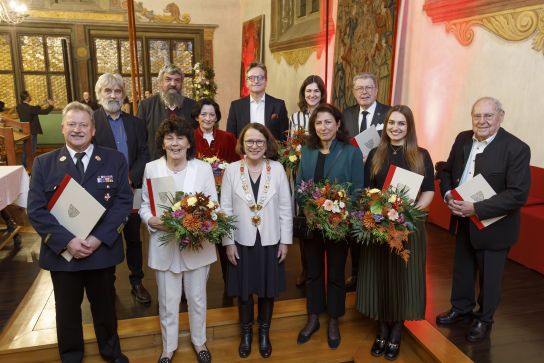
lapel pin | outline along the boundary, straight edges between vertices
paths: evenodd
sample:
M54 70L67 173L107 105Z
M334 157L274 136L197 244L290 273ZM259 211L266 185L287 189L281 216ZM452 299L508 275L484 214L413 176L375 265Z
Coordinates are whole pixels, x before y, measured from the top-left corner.
M61 156L59 159L59 161L63 162L67 159L66 156Z
M105 201L109 201L109 200L111 197L109 193L106 193L104 197Z
M95 157L96 162L97 161L101 161L101 157L97 155Z

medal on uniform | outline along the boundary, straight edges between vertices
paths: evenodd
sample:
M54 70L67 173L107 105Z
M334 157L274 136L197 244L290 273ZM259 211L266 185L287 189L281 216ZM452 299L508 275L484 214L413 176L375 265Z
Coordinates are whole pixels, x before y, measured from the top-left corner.
M106 193L104 197L105 202L106 201L109 201L111 197L110 194L111 193Z

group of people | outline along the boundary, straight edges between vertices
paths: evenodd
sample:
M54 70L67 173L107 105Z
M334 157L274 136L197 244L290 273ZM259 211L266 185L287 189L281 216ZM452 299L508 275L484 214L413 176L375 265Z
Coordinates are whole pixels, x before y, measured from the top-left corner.
M282 165L275 160L279 140L285 140L291 129L304 128L308 134L293 186L312 180L350 183L349 196L354 201L363 187L382 188L390 165L405 168L424 176L415 206L426 210L434 196L433 166L429 153L418 145L414 117L408 105L387 106L377 102L377 80L373 74L363 73L354 76L353 93L359 104L341 111L326 102L326 87L319 75L308 76L299 91L299 110L289 118L284 101L266 94L267 70L263 64L251 63L246 72L246 82L251 95L232 102L227 119L227 132L216 128L222 114L217 103L210 99L192 100L182 95L183 73L176 65L166 65L157 76L161 92L140 102L136 118L120 110L126 93L121 75L103 74L97 81L95 92L100 107L95 111L78 102L69 103L63 111L62 130L67 146L40 156L34 161L28 206L29 219L42 238L40 266L51 271L55 294L58 346L62 362L80 362L84 356L80 305L85 290L89 299L100 353L104 359L114 362L128 362L120 347L115 309L115 265L123 260L122 237L124 233L133 296L141 303L148 303L152 297L142 284L142 246L139 227L142 221L150 233L148 266L156 272L162 345L159 363L170 363L178 346L179 306L183 291L187 299L192 344L198 362L211 362L212 356L206 344L206 284L211 264L217 260L216 247L205 241L200 251L186 249L179 251L177 241L163 242L167 229L162 220L153 213L146 179L172 176L177 191L205 193L228 215L236 217L236 230L218 248L227 294L238 299L241 340L238 353L243 359L252 353L255 295L257 299L258 348L264 359L272 354L270 332L274 301L285 288L285 260L293 238L293 211L312 217L303 207L293 207L293 189ZM523 179L529 171L529 147L499 127L505 113L497 100L488 97L477 100L472 111L473 129L459 135L441 175L443 196L459 224L452 294L452 310L436 318L439 323L449 324L468 316L476 305L474 291L477 269L480 273L480 307L469 335L474 342L487 336L499 298L501 270L507 253L518 232L509 230L510 222L519 223L519 209L527 195L528 185ZM318 234L300 241L302 270L297 283L306 287L308 318L296 341L304 345L320 327L319 314L328 312L327 342L335 350L341 342L339 319L345 312L346 290L356 286L357 309L377 322L377 334L370 354L394 360L398 357L404 320L425 319L425 275L426 235L423 221L409 237L411 256L407 265L383 246L360 246L351 238L336 243ZM73 177L107 209L87 240L75 237L53 217L46 206L66 173ZM475 203L453 201L450 191L477 173L482 173L498 193L496 197ZM366 156L349 141L374 124L381 135L380 144ZM228 162L218 194L210 164L198 159L213 156ZM481 219L507 214L506 218L482 231L475 230L468 218L476 213ZM142 187L142 204L138 213L131 213L133 190ZM350 248L353 268L347 281L343 273ZM60 255L64 250L74 256L70 263Z

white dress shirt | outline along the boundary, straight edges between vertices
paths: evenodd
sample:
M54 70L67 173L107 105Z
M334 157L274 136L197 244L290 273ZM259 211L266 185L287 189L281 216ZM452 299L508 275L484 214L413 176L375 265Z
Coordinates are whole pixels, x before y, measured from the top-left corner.
M369 128L372 122L373 117L375 113L377 105L376 100L369 108L365 110L360 106L359 116L358 121L358 130L361 130L361 125L363 118L363 111L369 112L368 113L366 119L366 126L365 130Z
M250 122L254 122L259 123L263 125L265 125L265 95L263 95L263 96L259 102L257 102L250 94Z
M85 151L84 150L85 154L81 159L84 167L85 172L90 161L90 158L94 149L94 145L91 143ZM75 165L77 161L77 157L75 156L77 152L71 148L67 145L66 146L66 147Z

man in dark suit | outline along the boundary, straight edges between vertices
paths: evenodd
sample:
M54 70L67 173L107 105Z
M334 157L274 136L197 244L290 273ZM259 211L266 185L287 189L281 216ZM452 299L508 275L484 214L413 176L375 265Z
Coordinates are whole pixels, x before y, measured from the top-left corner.
M383 129L385 117L391 106L382 104L376 101L378 93L378 85L376 76L371 73L360 73L355 76L353 80L353 94L358 104L347 108L343 112L342 119L351 138L373 125L375 125L380 136ZM353 291L356 287L360 249L360 245L353 240L350 244L351 263L352 262L351 274L346 281L346 290Z
M187 121L192 122L194 128L198 127L198 121L191 119L191 113L196 101L192 99L188 98L183 95L183 81L184 75L182 70L178 67L172 64L166 64L160 71L158 75L158 81L160 89L159 93L143 100L139 105L137 116L146 122L148 135L148 148L152 160L159 158L161 155L157 148L155 139L157 130L162 121L169 118L182 117Z
M450 310L437 316L436 320L438 324L451 324L469 317L474 317L472 325L465 339L471 342L481 341L487 337L491 329L494 313L499 303L503 269L509 249L518 239L520 224L520 209L527 200L530 183L530 149L526 144L500 127L504 117L502 106L498 100L490 97L482 97L472 107L472 130L462 132L457 136L447 161L441 172L441 192L452 214L453 229L457 231ZM469 201L455 201L450 191L477 175L481 174L497 194L491 198L473 203ZM505 217L480 230L469 217L476 216L480 220L503 216ZM476 305L475 290L477 271L479 278L478 312L472 312Z
M124 155L129 167L129 183L133 190L141 188L145 166L149 159L149 154L147 144L147 131L143 120L121 111L121 107L125 96L124 79L118 74L105 73L98 78L95 88L96 98L102 106L94 112L93 116L95 121L96 131L93 141L95 145L110 147L119 151ZM126 260L130 271L129 280L132 287L131 292L138 302L145 304L150 303L152 297L142 284L143 272L142 242L140 236L140 227L141 221L137 212L130 214L123 232L126 245Z
M115 308L114 281L115 265L123 261L123 246L120 234L132 205L132 194L128 181L128 168L124 157L118 151L93 145L91 141L95 131L91 108L78 102L72 102L63 109L62 131L66 143L65 147L37 157L34 162L27 207L30 222L42 239L39 262L42 268L50 271L54 290L58 346L61 362L82 362L84 351L81 304L85 292L90 303L95 332L101 357L111 362L128 362L127 357L122 354L117 329L117 320ZM49 211L48 204L65 175L71 176L107 210L86 239L76 237L62 225ZM73 258L69 261L61 256L66 250Z
M54 102L49 99L45 100L48 106L44 109L37 105L31 105L32 97L28 91L25 90L21 92L20 97L21 103L15 107L21 122L30 122L31 138L31 145L32 155L35 154L37 146L37 135L43 133L39 118L39 115L45 115L50 113L54 107ZM26 149L23 147L22 161L22 165L26 167L27 165L27 160Z
M391 106L382 104L376 101L378 93L378 85L376 76L371 73L360 73L355 76L353 80L353 94L358 104L347 108L343 112L343 120L351 137L355 136L374 124L380 135L383 129L385 117Z
M265 125L277 140L286 140L286 132L289 127L289 121L286 107L284 101L273 97L265 93L267 82L267 70L265 64L253 62L249 65L246 72L246 82L251 95L232 101L229 111L227 122L227 131L233 134L238 138L242 130L248 123L255 122Z

